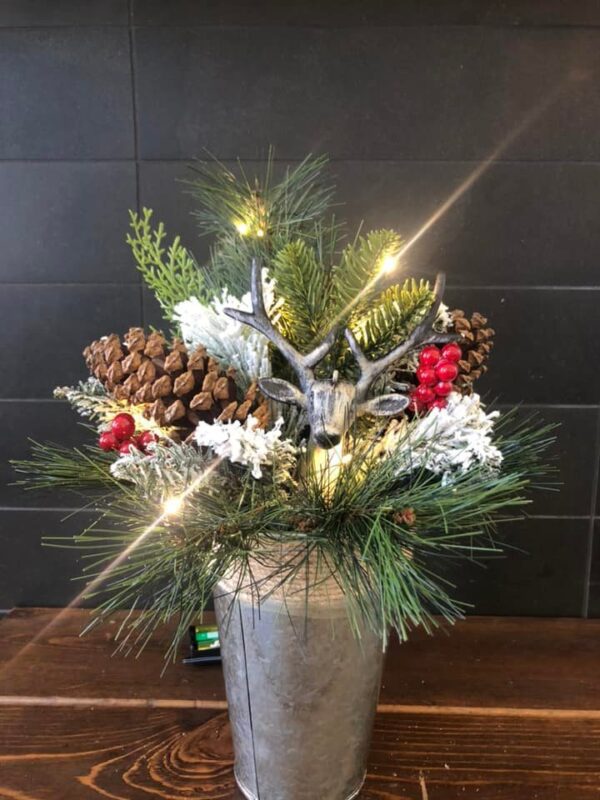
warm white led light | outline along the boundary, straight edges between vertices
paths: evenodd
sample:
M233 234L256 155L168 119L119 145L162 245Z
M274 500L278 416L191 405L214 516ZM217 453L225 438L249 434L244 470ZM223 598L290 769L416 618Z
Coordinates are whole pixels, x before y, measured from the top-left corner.
M236 230L237 228L238 233L243 236L247 235L250 229L250 226L245 222L239 221L235 223Z
M387 255L383 258L380 270L382 274L389 274L394 271L398 263L398 255Z
M262 238L265 236L265 232L264 229L259 227L256 231L256 235L258 238Z
M164 502L163 507L163 511L165 515L171 515L175 514L180 511L181 507L182 507L184 498L181 496L174 496L169 498Z

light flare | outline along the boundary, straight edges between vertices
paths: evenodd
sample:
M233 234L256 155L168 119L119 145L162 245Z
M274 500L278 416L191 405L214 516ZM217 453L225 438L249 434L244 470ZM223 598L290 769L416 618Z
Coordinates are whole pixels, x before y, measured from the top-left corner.
M486 158L479 163L451 193L430 216L402 246L394 257L396 265L406 254L448 211L473 185L523 132L533 124L559 97L574 82L589 79L589 74L571 73L562 82L532 109L498 145ZM348 315L364 296L369 294L376 284L393 270L383 269L388 257L385 257L381 269L346 306L336 316L332 322L332 328Z
M174 513L182 508L185 501L214 471L222 461L223 457L217 457L207 468L191 482L181 494L173 496L165 501L162 512L144 529L136 539L132 542L109 564L64 608L25 645L19 652L3 666L1 672L5 673L20 659L24 657L39 640L57 625L62 618L72 609L77 607L87 594L94 592L107 580L111 573L129 557L148 537L157 527Z
M382 260L380 271L380 275L386 275L391 274L395 270L398 265L399 261L399 254L387 254Z

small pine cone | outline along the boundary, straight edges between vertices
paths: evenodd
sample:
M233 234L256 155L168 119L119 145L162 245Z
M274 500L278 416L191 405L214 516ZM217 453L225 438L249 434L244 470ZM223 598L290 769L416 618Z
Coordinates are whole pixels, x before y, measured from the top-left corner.
M218 374L216 370L211 370L205 375L202 385L202 392L212 392L218 380Z
M119 384L123 380L124 376L124 371L120 361L116 361L107 369L107 379L114 385Z
M214 400L212 394L207 391L201 391L193 397L190 403L190 408L195 411L207 411L211 409L214 404Z
M217 417L218 421L224 422L232 420L235 414L238 405L235 400L227 404L219 416Z
M154 399L152 391L152 385L150 381L141 385L134 398L134 402L137 404L145 404L152 403Z
M188 362L188 369L192 370L196 370L204 372L208 369L208 358L206 349L202 347L198 347L189 357Z
M165 421L165 415L166 409L165 405L162 400L158 399L148 407L147 412L149 416L153 419L160 425L164 425Z
M106 379L108 371L106 360L105 360L103 354L95 358L93 373L97 379L103 381Z
M177 350L173 350L165 359L164 366L165 373L171 374L182 371L184 368L182 353Z
M257 397L258 391L258 386L257 382L253 382L246 391L245 396L245 400L253 403Z
M143 328L137 327L131 327L124 337L124 341L130 353L141 351L143 351L146 345L146 337Z
M492 328L486 327L488 322L487 318L477 312L473 313L469 319L462 310L457 309L450 312L454 329L461 337L458 343L462 350L462 359L458 362L459 374L455 382L455 387L460 391L467 394L473 392L473 382L487 371L486 361L492 349L494 332Z
M270 420L270 409L268 401L262 395L259 404L255 411L252 412L254 417L258 420L258 427L263 429L268 427Z
M190 393L195 388L195 380L193 372L187 371L177 377L174 382L173 388L173 392L177 397L181 397Z
M147 339L144 351L144 355L151 358L160 357L164 356L166 342L163 335L154 331Z
M212 394L216 400L227 401L231 401L229 381L226 376L222 376L217 379L212 390Z
M146 335L142 328L130 328L124 338L123 347L116 333L91 343L83 352L88 367L103 383L107 391L117 400L142 407L143 413L160 425L172 428L170 435L185 442L200 420L207 422L235 420L245 421L249 414L255 414L261 426L266 427L269 422L269 404L259 393L257 384L252 384L240 401L235 380L236 372L234 368L221 368L218 361L208 356L206 349L200 346L189 354L183 342L175 340L170 346L162 334L155 332Z
M186 409L183 403L180 399L178 399L168 406L165 412L165 422L169 425L173 425L177 421L186 416Z
M154 381L156 377L156 367L151 359L144 358L137 371L137 375L141 383L150 383Z
M235 419L244 422L247 418L251 408L252 404L252 400L246 400L238 406L235 412Z
M142 363L142 356L139 351L134 351L124 358L121 363L124 373L131 374L136 372L140 367Z
M173 389L172 379L168 375L164 375L154 382L152 387L153 397L156 399L170 395Z
M487 318L482 315L478 312L474 312L471 317L470 321L472 329L477 330L484 327L488 322Z
M122 358L123 356L123 351L119 339L115 334L111 334L105 344L103 352L105 360L109 365Z
M119 401L128 401L130 398L130 393L127 388L124 384L119 384L115 389L113 393L114 398Z
M172 352L173 351L179 352L183 354L187 355L187 348L181 339L176 337L174 338L170 348Z

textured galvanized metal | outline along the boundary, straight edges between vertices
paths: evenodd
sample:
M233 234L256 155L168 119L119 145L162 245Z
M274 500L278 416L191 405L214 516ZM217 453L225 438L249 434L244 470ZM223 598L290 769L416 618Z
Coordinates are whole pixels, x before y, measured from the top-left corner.
M215 607L221 631L221 648L235 754L235 776L241 791L252 800L347 800L357 795L364 780L369 745L380 684L384 650L382 640L365 627L360 640L355 637L348 620L345 601L333 579L321 582L315 591L283 595L279 589L258 606L255 593L242 591L233 599L234 580L221 582L215 597Z

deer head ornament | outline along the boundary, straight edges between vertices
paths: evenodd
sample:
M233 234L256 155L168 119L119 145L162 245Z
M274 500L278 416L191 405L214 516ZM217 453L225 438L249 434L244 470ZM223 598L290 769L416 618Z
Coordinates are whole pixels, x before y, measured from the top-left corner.
M377 361L370 361L361 350L352 332L346 327L344 335L360 369L360 376L356 383L340 379L336 370L330 379L315 378L315 368L331 350L339 330L334 327L320 344L308 354L302 354L277 330L268 317L264 302L261 270L257 261L253 259L251 277L252 312L229 308L224 310L227 315L260 331L281 353L298 376L299 387L285 380L277 378L261 378L258 385L263 394L278 402L295 405L306 410L311 432L311 440L320 447L327 449L337 445L356 418L365 414L380 416L396 416L409 404L409 397L399 392L385 394L368 398L369 392L375 380L401 358L413 350L429 343L454 340L455 335L436 332L433 327L441 301L445 282L443 274L438 274L434 291L434 301L425 319L416 327L405 341ZM408 385L398 385L398 389L408 389Z

